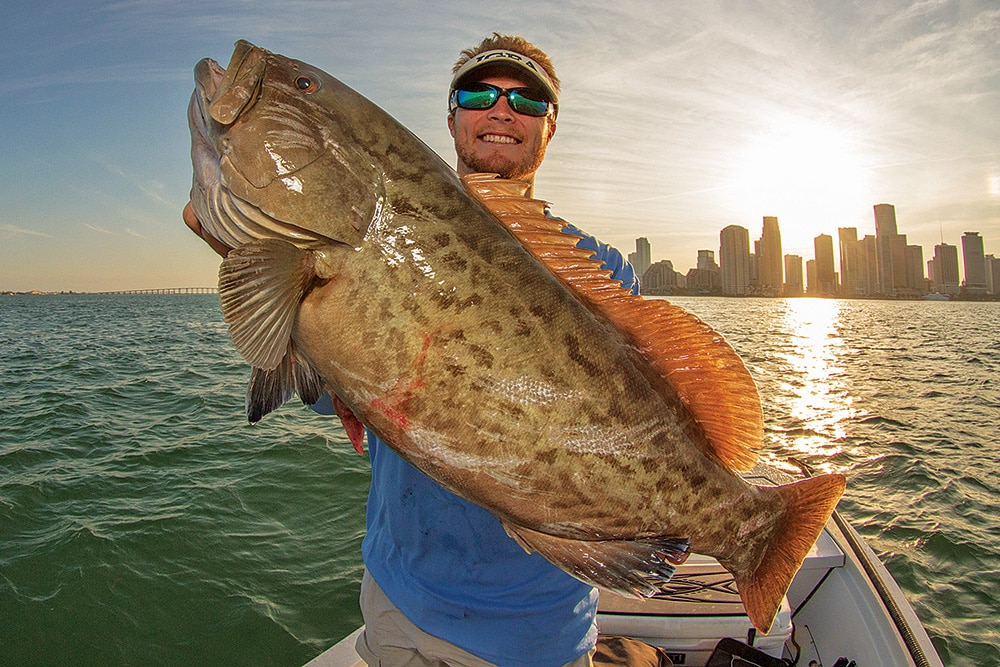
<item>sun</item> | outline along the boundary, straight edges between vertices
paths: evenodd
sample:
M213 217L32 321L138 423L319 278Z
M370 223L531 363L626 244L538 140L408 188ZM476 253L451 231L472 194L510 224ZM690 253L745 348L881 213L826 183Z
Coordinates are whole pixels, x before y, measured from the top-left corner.
M867 171L856 141L849 130L799 117L788 117L775 121L767 128L747 138L734 155L736 201L742 211L758 220L764 216L778 216L784 254L796 253L808 258L813 256L813 239L820 234L827 234L836 239L838 227L859 227L859 216L871 211L872 202L866 177ZM859 236L868 231L859 229ZM751 228L751 237L757 232Z

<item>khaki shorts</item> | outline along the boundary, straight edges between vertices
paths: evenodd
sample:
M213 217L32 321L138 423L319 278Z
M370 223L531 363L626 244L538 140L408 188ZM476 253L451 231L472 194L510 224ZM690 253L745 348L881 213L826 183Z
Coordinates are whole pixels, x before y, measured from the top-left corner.
M492 664L448 642L425 633L405 617L388 598L366 570L362 581L360 602L366 628L357 639L356 648L358 653L370 666L389 667L496 667ZM592 667L593 650L564 667Z

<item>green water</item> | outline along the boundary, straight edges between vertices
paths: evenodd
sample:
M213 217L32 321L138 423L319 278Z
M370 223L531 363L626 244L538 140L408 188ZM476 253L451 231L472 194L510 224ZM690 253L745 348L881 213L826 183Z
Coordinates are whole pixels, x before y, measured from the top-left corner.
M253 428L241 416L247 369L229 343L215 295L103 296L0 296L0 664L187 665L300 665L357 627L361 619L356 605L369 463L355 453L337 423L291 403ZM858 302L803 300L677 299L725 334L746 360L761 388L767 420L765 459L795 456L820 469L844 471L850 483L840 508L882 557L924 621L947 665L1000 664L1000 601L993 593L1000 565L998 458L1000 403L1000 304Z

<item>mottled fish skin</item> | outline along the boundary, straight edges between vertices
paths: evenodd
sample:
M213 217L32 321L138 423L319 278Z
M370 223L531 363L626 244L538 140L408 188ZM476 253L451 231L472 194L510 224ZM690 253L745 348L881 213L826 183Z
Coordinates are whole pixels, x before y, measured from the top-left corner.
M694 417L693 398L651 366L641 345L604 310L576 294L525 247L435 153L373 104L321 70L240 41L226 71L208 59L196 67L197 87L189 107L195 175L191 202L206 231L235 248L220 269L220 293L236 346L257 371L247 404L279 404L293 388L303 395L313 376L395 451L447 488L493 512L524 547L537 551L579 578L620 592L649 595L662 585L687 548L716 557L735 574L753 623L766 631L791 578L843 491L843 478L827 477L788 489L750 486L715 456L712 432ZM748 420L759 430L759 402L754 391ZM799 543L791 557L777 555L790 541Z

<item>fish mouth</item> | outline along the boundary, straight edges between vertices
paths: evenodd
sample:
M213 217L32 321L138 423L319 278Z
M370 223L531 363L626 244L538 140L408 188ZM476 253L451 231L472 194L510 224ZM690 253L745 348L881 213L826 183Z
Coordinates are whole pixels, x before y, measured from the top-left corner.
M221 156L210 136L209 126L211 119L209 112L209 105L225 74L225 70L214 60L205 58L196 65L195 72L196 87L192 94L188 107L188 121L191 134L191 154L194 171L192 201L203 200L205 192L220 185L222 181L220 162Z
M210 96L205 93L210 85L214 91L225 71L213 60L206 59L198 63L196 71L200 73L204 71L207 78L196 77L196 88L192 94L188 107L188 121L191 137L191 157L194 170L191 198L193 203L205 200L205 193L220 186L222 181L220 154L210 137L208 107ZM218 74L210 72L214 68Z
M266 51L244 40L238 40L235 45L228 67L224 69L215 61L207 57L199 62L195 68L196 89L204 99L204 109L212 119L223 125L231 125L243 111L253 105L258 95L265 73L267 57Z
M229 179L236 175L250 185L251 189L264 187L276 177L271 173L263 179L249 178L227 152L216 136L225 132L224 127L232 124L241 112L252 106L258 95L265 65L266 51L241 40L237 44L228 68L223 68L212 58L204 58L195 65L195 87L188 106L188 120L191 133L191 155L194 172L190 199L196 215L206 230L229 247L237 247L258 238L280 238L300 246L315 244L319 236L290 222L266 213L255 203L236 195L229 186Z
M241 39L236 43L228 68L223 68L215 59L205 58L196 64L194 72L195 88L189 108L189 124L208 140L208 126L212 121L225 125L231 124L243 110L251 106L263 78L265 51Z
M226 69L220 66L218 62L210 58L205 58L198 62L195 68L195 80L197 92L199 92L204 99L211 100L216 94L222 81L226 74Z
M221 155L210 138L209 126L212 121L210 106L219 89L227 71L211 58L204 58L195 66L195 87L188 106L188 120L192 138L192 161L195 166L195 181L205 187L221 181L220 159Z
M205 157L212 157L207 145L214 145L214 153L224 172L237 176L252 188L263 189L280 178L291 190L301 186L295 174L309 166L322 156L325 147L314 137L302 142L295 137L299 127L308 125L308 109L304 110L295 103L288 104L275 102L275 98L303 92L287 85L290 73L271 53L244 40L240 40L236 44L227 69L211 58L202 59L195 67L195 88L189 108L189 123L197 142L206 144ZM280 113L266 109L258 114L251 111L259 105L270 107L276 104L281 107ZM254 151L262 146L268 157L254 156Z

